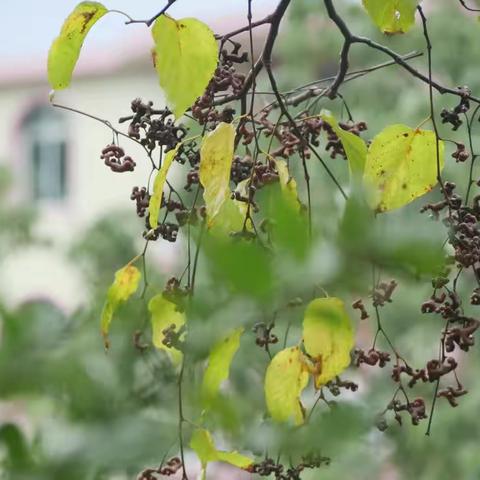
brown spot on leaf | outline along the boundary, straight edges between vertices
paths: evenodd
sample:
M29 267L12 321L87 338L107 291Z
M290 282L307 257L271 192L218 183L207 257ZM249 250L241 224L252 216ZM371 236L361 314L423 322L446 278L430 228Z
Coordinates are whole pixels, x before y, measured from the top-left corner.
M84 34L87 29L91 20L95 15L96 12L95 11L91 11L89 12L84 12L80 15L83 17L82 22L83 22L81 27L80 32L80 33Z
M156 68L156 64L157 54L154 48L152 48L151 51L151 55L154 68Z

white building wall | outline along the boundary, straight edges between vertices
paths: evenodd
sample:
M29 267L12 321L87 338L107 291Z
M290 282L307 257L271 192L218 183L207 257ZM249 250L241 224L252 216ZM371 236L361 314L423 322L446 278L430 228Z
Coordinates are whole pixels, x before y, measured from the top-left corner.
M52 243L47 246L37 246L12 252L2 252L0 270L0 295L10 303L15 304L33 297L49 297L66 310L71 311L86 299L87 290L76 267L69 264L64 254L75 234L82 231L100 217L114 210L128 210L135 217L135 205L129 198L133 185L144 186L151 170L151 165L143 149L138 145L124 137L120 137L120 144L135 161L137 165L134 172L114 173L100 159L101 150L113 140L111 130L100 123L79 114L62 110L68 133L67 176L67 198L63 201L42 201L34 206L39 214L35 232L40 237ZM139 96L145 100L152 100L156 106L164 106L164 99L154 70L145 64L140 66L99 76L75 76L71 88L55 93L55 102L89 113L109 121L121 130L126 131L128 124L118 125L118 117L130 115L130 101ZM21 130L21 120L34 107L48 102L49 87L42 78L38 83L34 79L30 84L0 86L0 163L8 166L14 174L14 189L11 199L12 203L32 203L29 183L29 168L26 149ZM177 247L166 242L157 242L153 256L164 259L166 268L172 268Z

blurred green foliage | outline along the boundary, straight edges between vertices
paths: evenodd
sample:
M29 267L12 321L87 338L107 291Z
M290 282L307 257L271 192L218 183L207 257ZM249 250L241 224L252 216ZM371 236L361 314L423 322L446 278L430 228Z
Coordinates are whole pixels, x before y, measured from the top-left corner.
M274 221L269 227L279 246L274 259L261 248L238 240L232 245L207 234L202 240L204 249L199 259L195 296L187 306L188 330L184 348L188 355L183 394L185 415L194 424L202 414L200 395L202 374L210 348L234 327L245 327L239 350L232 362L229 382L204 418L206 426L220 441L241 451L275 456L281 453L287 463L311 451L332 457L331 466L304 475L305 479L393 478L426 480L475 479L480 477L478 404L480 392L477 370L480 358L474 351L461 366L462 380L470 392L453 411L446 402L438 401L431 437L425 437L425 427L398 426L389 418L390 427L384 434L375 429L375 419L391 399L395 388L386 370L351 369L344 375L361 384L358 393L339 397L331 408L321 401L305 428L273 425L264 415L263 376L269 359L267 352L255 345L254 323L274 321L279 344L271 347L273 353L299 342L304 308L308 301L327 292L348 301L368 294L372 281L372 262L386 279L394 275L400 284L393 303L383 309L384 326L400 352L420 366L437 354L440 325L437 319L420 314L420 304L431 294L429 279L440 271L445 233L441 224L417 213L424 199L375 220L354 190L344 210L340 197L315 158L308 159L312 176L313 235L310 249L306 220L281 201L275 188L265 188L258 200ZM153 260L148 266L150 286L144 299L137 297L120 308L111 327L111 350L105 354L99 330L100 309L114 273L140 252L134 237L139 225L129 221L133 214L118 214L98 221L77 240L71 251L90 289L90 301L69 318L51 303L36 301L10 309L0 302L0 405L15 405L25 422L0 420L0 478L7 480L77 480L132 479L145 467L159 464L165 454L176 454L177 448L178 367L172 366L165 353L151 349L147 301L162 290L166 280ZM295 0L289 22L279 38L276 70L283 90L335 72L342 39L317 1ZM425 86L393 66L347 83L341 94L356 119L368 122L368 139L389 123L420 124L430 112ZM467 84L474 90L480 88L477 63L465 60L475 58L480 32L474 18L467 17L447 1L431 13L430 33L437 45L434 51L435 73L448 85ZM340 7L351 29L405 53L424 49L424 39L418 25L408 35L392 38L380 36L360 7L345 3ZM11 244L30 240L31 214L0 207L0 220L10 228L0 230L0 251L5 252ZM362 68L386 61L381 55L359 45L352 52L352 69ZM345 103L340 99L319 101L317 108L329 108L340 119L346 116ZM320 152L345 185L348 178L347 164ZM465 167L449 161L447 176L459 180L459 187L464 188ZM368 347L376 325L359 324L359 346ZM307 203L300 162L294 166L302 203ZM311 409L315 399L311 386L304 394L305 405ZM424 71L425 56L411 62ZM438 109L454 100L438 97ZM183 432L187 440L193 428L187 421ZM431 399L432 386L425 386L421 392ZM468 292L467 280L458 288Z

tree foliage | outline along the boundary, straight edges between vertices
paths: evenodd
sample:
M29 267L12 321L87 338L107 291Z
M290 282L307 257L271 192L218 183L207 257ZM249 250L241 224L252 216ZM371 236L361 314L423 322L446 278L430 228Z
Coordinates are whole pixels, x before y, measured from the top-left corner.
M476 189L473 126L478 117L480 101L468 87L457 88L439 82L433 72L435 50L428 19L421 3L413 0L363 1L362 17L355 22L377 26L381 41L352 33L358 24L346 22L342 2L324 1L309 13L339 31L339 62L334 75L283 88L274 58L281 26L291 10L293 23L298 12L290 0L279 0L272 12L260 21L251 20L255 2L248 0L244 26L218 36L195 18L174 19L169 10L177 0L170 0L162 10L148 20L137 20L122 12L127 24L142 23L153 32L153 62L168 104L160 109L138 97L131 102L131 113L119 120L129 125L126 132L97 116L56 103L52 104L100 121L114 133L114 142L103 150L101 158L115 174L127 174L137 165L119 144L138 143L152 168L150 178L132 190L138 216L144 219L143 250L116 273L101 314L101 330L106 342L113 316L126 307L132 320L123 327L133 339L130 355L159 357L171 410L176 409L173 443L158 468L145 468L137 478L147 480L181 471L183 480L190 476L185 449L195 451L204 477L209 462L224 462L257 475L291 480L302 478L307 470L321 468L345 454L344 439L327 438L317 441L326 425L365 434L375 428L389 432L408 421L431 435L435 410L441 402L456 408L467 392L462 379L460 353L471 351L480 322L474 308L480 304L479 200ZM368 104L358 109L368 118L359 121L346 98L351 82L389 68L417 83L425 98L416 122L409 126L392 117L375 135L368 133L369 117L375 122L376 106ZM109 10L99 3L83 2L71 13L50 51L48 69L53 90L67 88L86 33ZM376 367L381 368L383 403L365 420L363 411L351 420L349 407L341 401L343 395L360 395L365 385L359 372ZM387 321L395 316L414 316L417 324L431 321L436 340L416 356L390 332L404 328ZM182 243L181 268L160 281L147 253L160 241ZM355 57L351 47L357 45L388 57L387 62L353 68ZM416 31L422 52L404 55L389 47L392 40L398 46ZM392 308L401 289L415 293L416 309ZM451 181L448 156L469 167ZM268 27L261 54L255 55L256 28ZM183 171L184 190L176 185L169 171L176 162ZM111 353L116 351L126 333L111 341ZM20 441L11 432L4 432L7 444ZM445 97L454 105L439 109ZM232 448L216 448L222 440ZM109 363L123 361L116 355ZM149 387L158 382L153 374Z

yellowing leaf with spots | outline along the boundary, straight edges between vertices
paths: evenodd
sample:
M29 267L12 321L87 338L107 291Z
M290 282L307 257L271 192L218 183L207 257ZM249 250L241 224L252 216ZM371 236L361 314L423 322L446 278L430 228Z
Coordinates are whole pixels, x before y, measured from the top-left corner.
M110 287L107 294L107 298L102 311L101 318L101 331L105 341L105 347L108 348L108 334L113 315L118 306L129 299L136 291L141 277L140 271L134 265L127 265L127 266L119 270L115 273L115 278L113 283Z
M381 31L386 34L395 34L407 32L415 23L415 12L418 4L418 0L363 0L363 4L369 15Z
M296 181L290 174L286 161L279 159L275 159L275 164L279 177L279 181L282 193L288 203L293 209L298 210L301 206L298 198L297 185Z
M238 328L214 345L210 353L207 368L204 375L202 386L202 396L203 400L206 405L217 395L222 382L228 378L230 366L234 356L238 349L240 344L240 338L244 330L243 328Z
M303 338L305 350L311 358L315 366L313 371L316 389L320 387L338 375L350 365L350 352L354 344L354 338L352 324L341 299L329 297L315 299L308 305L304 315L303 330Z
M167 15L162 15L155 21L152 31L154 43L154 62L161 86L166 95L168 104L178 118L204 93L217 67L218 51L218 46L213 33L207 25L194 18L187 18L176 20Z
M153 192L149 202L149 223L151 228L154 229L158 227L158 219L162 201L163 191L166 181L166 177L174 159L178 149L178 145L176 149L171 150L165 154L161 167L156 176L154 181Z
M338 137L342 144L348 159L350 173L353 175L359 175L363 174L367 153L367 147L363 139L356 135L341 128L337 121L330 112L325 110L321 114L321 118L330 125L334 132Z
M372 189L370 201L372 207L378 212L389 211L403 206L430 191L437 184L437 150L435 132L426 130L412 129L407 126L398 124L387 127L375 137L369 148L364 175L364 182L367 188ZM439 140L439 166L441 171L444 165L444 143Z
M94 24L107 13L107 9L100 3L87 1L79 3L72 13L68 16L63 25L60 34L54 41L50 49L48 57L48 79L53 89L58 90L66 88L70 85L73 72L86 36Z
M229 189L231 167L233 159L234 150L235 130L233 125L221 122L214 131L208 134L203 140L200 153L201 157L199 171L199 179L204 189L204 198L206 206L209 227L213 224L213 221L220 211L224 203L230 195L230 187Z
M176 363L180 360L182 355L180 351L173 347L169 347L163 343L165 336L164 331L173 325L176 332L186 323L185 313L180 310L178 306L164 297L163 294L158 294L149 301L148 308L151 315L152 335L152 344L158 349L166 351L171 357L173 362Z
M202 465L202 479L206 479L206 469L208 463L217 461L224 462L242 469L248 469L248 467L252 465L253 460L236 452L230 452L220 451L216 449L212 436L207 430L198 428L193 432L190 443L190 446L197 455Z
M300 400L300 395L308 383L309 376L305 362L304 356L298 347L291 347L278 352L273 358L267 368L264 387L267 409L273 419L280 422L285 422L291 419L298 425L303 423L304 419L304 410Z

